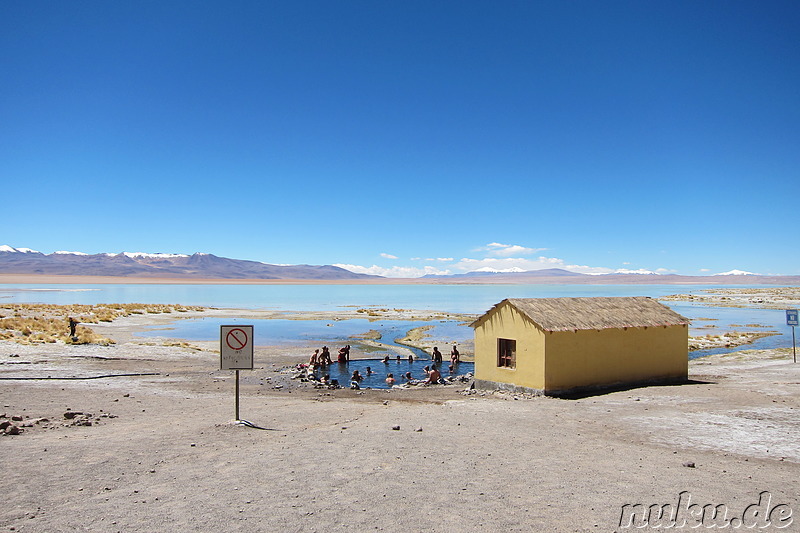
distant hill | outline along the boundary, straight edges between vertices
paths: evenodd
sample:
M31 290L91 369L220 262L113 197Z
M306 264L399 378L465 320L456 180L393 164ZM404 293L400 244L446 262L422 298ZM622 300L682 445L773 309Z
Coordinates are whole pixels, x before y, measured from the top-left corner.
M532 278L555 277L580 277L584 276L591 277L584 274L578 273L556 268L545 269L529 271L513 272L505 272L475 271L461 274L443 275L430 274L422 277L424 278L490 278L499 279Z
M88 254L77 252L57 252L46 254L27 248L15 248L0 244L0 274L51 276L83 276L179 280L279 280L328 281L369 281L381 283L462 284L685 284L730 285L800 285L800 276L762 276L740 271L732 271L717 275L693 276L646 274L618 274L588 275L556 268L517 272L492 272L478 271L461 274L443 275L429 275L419 278L401 279L356 273L333 265L278 265L246 260L232 259L204 253L196 253L191 255L164 253L114 253Z
M687 276L671 274L612 274L590 275L572 272L561 269L543 269L523 272L471 272L463 274L443 275L428 275L421 279L436 283L530 284L695 284L720 285L800 285L800 276L764 276L752 274L730 273L705 276Z
M45 254L26 248L14 248L5 245L0 247L0 273L14 274L133 277L144 278L205 279L252 279L343 280L376 279L381 277L356 273L330 265L274 265L255 261L231 259L203 253L190 255L161 253L157 254L131 253L105 253L89 255L78 252L59 252Z

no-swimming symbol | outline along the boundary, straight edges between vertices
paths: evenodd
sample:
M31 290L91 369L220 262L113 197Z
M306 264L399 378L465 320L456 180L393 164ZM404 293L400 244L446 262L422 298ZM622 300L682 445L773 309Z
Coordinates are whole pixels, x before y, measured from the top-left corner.
M248 337L247 333L244 330L236 328L229 331L226 337L226 342L228 346L232 349L237 351L243 349L247 345Z

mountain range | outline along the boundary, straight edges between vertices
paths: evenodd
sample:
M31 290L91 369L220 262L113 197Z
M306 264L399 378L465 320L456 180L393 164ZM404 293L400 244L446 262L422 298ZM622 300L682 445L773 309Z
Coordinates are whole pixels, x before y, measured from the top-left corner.
M689 276L673 274L639 273L615 273L594 275L578 273L557 268L515 272L487 272L479 271L445 276L435 275L428 275L423 278L429 282L458 283L515 284L673 284L754 285L766 284L775 285L800 285L800 276L765 276L739 271L733 271L720 274L701 276Z
M391 278L357 273L332 265L279 265L247 260L232 259L205 253L197 253L190 255L166 253L111 253L87 254L79 252L57 252L46 254L27 248L15 248L0 244L0 274L29 275L86 276L188 280L261 280L358 281L389 282ZM397 282L415 282L433 284L676 284L757 285L762 284L800 285L800 276L764 276L738 271L706 276L687 276L671 274L613 274L591 275L554 268L519 272L486 272L480 271L447 275L431 275Z
M379 277L356 273L331 265L277 265L245 260L231 259L203 253L196 253L192 255L160 253L153 254L141 253L112 253L88 254L77 252L55 252L47 255L27 248L13 248L3 244L0 248L0 273L7 274L63 275L72 276L103 276L145 278L212 279L257 279L278 280L285 279L308 280L356 280Z

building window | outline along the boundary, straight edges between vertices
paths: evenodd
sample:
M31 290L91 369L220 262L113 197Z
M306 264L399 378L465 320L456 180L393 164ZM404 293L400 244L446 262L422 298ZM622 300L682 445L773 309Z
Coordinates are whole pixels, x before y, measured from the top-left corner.
M514 340L498 338L498 367L516 368L516 341Z

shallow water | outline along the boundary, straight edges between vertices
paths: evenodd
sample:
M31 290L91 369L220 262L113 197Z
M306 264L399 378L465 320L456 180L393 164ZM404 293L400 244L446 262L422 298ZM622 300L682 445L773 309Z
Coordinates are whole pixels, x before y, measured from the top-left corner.
M335 363L323 369L318 370L317 374L320 378L327 373L331 379L338 380L340 386L346 388L350 387L350 379L354 370L358 370L364 379L360 383L360 388L374 388L381 389L390 388L385 381L388 373L393 373L397 385L408 382L403 377L404 373L411 372L412 378L416 380L426 379L424 367L432 364L431 359L415 359L411 364L405 359L398 361L392 358L387 364L383 363L381 359L359 359L344 363ZM448 371L449 361L440 370L443 377L461 375L474 372L474 363L468 362L459 363L452 374ZM373 374L367 374L367 367L371 368Z
M194 319L181 319L167 325L150 328L138 335L146 337L168 336L194 341L208 341L219 340L220 325L248 324L254 326L255 346L291 345L327 345L332 348L354 343L352 336L375 330L381 333L380 343L395 345L395 339L404 337L409 330L422 326L434 326L427 332L431 338L442 340L443 344L461 343L467 340L472 340L473 332L472 328L457 321L432 321L388 320L371 321L367 319L352 319L332 321L320 320L260 319L239 319L209 317Z
M763 349L786 348L792 346L792 335L791 328L785 325L785 311L773 309L708 307L695 303L669 302L670 308L692 320L690 335L695 336L712 334L716 335L729 331L777 332L778 334L758 339L752 343L733 348L714 348L689 352L689 359L695 359L704 356L750 349ZM765 327L751 327L757 325Z
M434 310L458 313L483 313L505 298L617 296L643 296L658 297L670 294L690 292L696 293L708 288L719 288L719 285L688 286L668 285L570 285L564 284L538 285L338 285L135 285L71 284L67 285L47 284L0 284L0 302L72 304L124 303L180 304L212 307L298 311L331 311L347 306L396 308Z
M675 293L700 293L706 289L732 287L727 285L398 285L202 285L0 284L0 303L43 303L62 304L135 303L141 302L229 308L262 309L289 311L333 311L347 307L374 307L435 310L445 312L481 314L505 298L613 296L648 296L656 298ZM792 347L791 328L785 325L785 312L781 310L709 307L692 303L668 302L671 308L693 320L692 335L714 333L731 324L763 324L769 328L736 327L726 329L776 331L779 335L764 338L735 349L723 348L691 352L690 359L722 352L749 349L788 348ZM331 333L334 340L346 340L344 321L338 321L330 332L319 333L316 324L310 328L298 325L297 334L305 337L316 336L322 341ZM263 344L270 344L269 338L292 343L293 325L284 324L281 330L274 331L265 324L256 335L265 335ZM436 328L454 327L453 333L435 333L434 338L453 337L454 341L472 336L471 330L467 326L447 324ZM218 339L218 329L211 325L206 340ZM716 328L698 328L712 323ZM387 332L382 342L395 333ZM711 318L715 320L705 322L700 318ZM411 327L430 323L417 323Z

